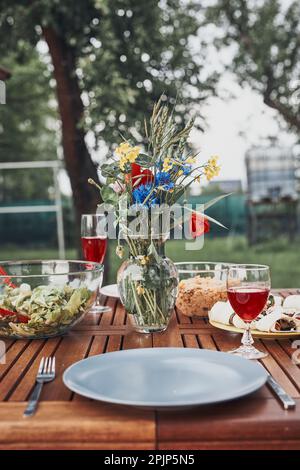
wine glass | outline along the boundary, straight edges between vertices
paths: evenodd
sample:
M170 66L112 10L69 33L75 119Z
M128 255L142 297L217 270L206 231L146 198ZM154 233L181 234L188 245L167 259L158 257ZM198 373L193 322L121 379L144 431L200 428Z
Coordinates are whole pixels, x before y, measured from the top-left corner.
M106 222L107 222L105 214L83 214L81 220L81 239L83 255L85 260L94 262L103 263L107 249L107 241L108 243L106 228ZM90 311L93 313L103 313L112 311L110 307L100 305L98 295L97 301Z
M251 323L263 310L267 302L271 286L269 266L261 265L233 265L229 267L227 281L227 293L230 304L235 312L246 324L246 328L242 338L242 345L238 348L229 352L249 359L259 359L267 356L267 354L256 349L253 345L253 340L250 328Z

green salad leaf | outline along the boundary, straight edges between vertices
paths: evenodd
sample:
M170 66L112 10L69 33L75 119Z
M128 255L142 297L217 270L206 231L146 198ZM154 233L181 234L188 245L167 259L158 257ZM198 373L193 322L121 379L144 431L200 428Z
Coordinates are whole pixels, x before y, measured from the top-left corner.
M57 334L64 331L69 324L73 323L80 318L83 313L90 307L94 299L93 292L84 286L78 288L74 288L68 285L62 287L58 286L42 285L33 289L27 284L23 284L18 288L6 287L0 297L0 333L8 337L10 333L23 337L44 336ZM11 311L11 315L6 314Z

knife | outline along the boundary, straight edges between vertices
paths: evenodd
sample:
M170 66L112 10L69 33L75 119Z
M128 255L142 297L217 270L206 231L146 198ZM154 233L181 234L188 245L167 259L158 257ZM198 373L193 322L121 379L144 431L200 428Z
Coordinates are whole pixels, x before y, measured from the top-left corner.
M282 387L273 377L268 371L263 364L260 363L267 373L267 383L281 403L282 403L284 409L287 410L293 409L296 407L296 403L294 399L289 395L286 392Z

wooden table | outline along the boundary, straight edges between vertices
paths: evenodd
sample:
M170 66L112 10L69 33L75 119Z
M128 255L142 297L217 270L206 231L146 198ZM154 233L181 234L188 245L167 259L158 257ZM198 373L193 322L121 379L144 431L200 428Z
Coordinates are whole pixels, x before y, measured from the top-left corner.
M0 449L67 449L277 449L300 449L300 368L291 362L291 355L294 351L290 340L275 341L257 340L260 349L269 351L269 356L262 362L278 381L296 400L297 408L292 411L284 411L267 386L251 396L229 403L184 411L148 411L110 405L85 399L69 391L62 383L62 374L67 367L80 359L93 355L122 349L165 346L202 348L225 351L239 345L240 336L214 329L203 319L189 319L174 312L170 326L166 332L153 335L142 335L132 332L124 308L114 299L105 299L113 311L100 317L90 314L68 335L47 340L6 340L7 351L6 364L0 365ZM23 418L22 414L33 385L40 358L54 354L57 360L57 379L43 388L42 400L37 413L33 418ZM282 295L293 292L285 290Z

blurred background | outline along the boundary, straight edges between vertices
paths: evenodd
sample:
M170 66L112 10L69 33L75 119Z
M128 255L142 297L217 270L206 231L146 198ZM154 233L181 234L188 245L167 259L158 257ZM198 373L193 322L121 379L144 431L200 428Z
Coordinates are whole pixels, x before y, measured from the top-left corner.
M300 0L209 0L205 1L171 0L62 0L0 0L0 72L1 90L6 87L6 104L0 104L0 260L60 257L78 258L80 214L94 211L100 201L98 192L86 182L89 177L99 180L97 168L120 140L120 134L143 143L143 121L155 100L163 93L174 104L178 123L182 123L193 115L197 116L191 142L205 161L211 155L219 154L222 167L221 176L208 184L204 182L191 188L188 202L199 203L225 192L235 193L210 209L209 214L221 221L229 230L213 227L201 251L184 251L184 242L171 240L166 249L173 260L199 260L265 263L271 265L273 287L299 287L300 281L300 140ZM114 282L118 261L111 241L108 257L109 281Z

